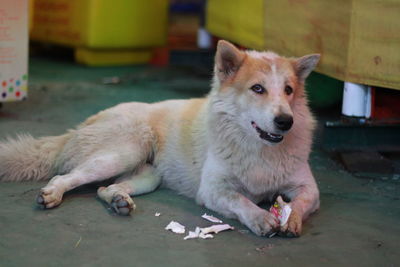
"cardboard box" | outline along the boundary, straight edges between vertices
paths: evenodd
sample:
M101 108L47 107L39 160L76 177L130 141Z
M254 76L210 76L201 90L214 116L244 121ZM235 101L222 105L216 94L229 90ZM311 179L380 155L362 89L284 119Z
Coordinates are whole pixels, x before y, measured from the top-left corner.
M21 100L27 97L28 67L28 0L1 0L0 11L0 102L14 101Z
M249 48L271 50L287 56L300 56L311 53L322 53L322 59L316 71L343 81L396 89L400 89L400 18L400 0L331 0L327 1L317 0L256 0L252 1L238 0L234 4L228 0L209 0L207 10L207 29L216 36L227 39Z

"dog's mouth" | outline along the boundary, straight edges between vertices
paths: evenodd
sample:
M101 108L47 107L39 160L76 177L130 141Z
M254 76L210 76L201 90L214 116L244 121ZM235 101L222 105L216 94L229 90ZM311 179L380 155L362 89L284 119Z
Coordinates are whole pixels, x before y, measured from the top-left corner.
M253 121L251 123L254 129L259 133L259 137L264 140L274 143L278 143L282 141L283 139L283 135L280 135L267 132L259 128L257 124Z

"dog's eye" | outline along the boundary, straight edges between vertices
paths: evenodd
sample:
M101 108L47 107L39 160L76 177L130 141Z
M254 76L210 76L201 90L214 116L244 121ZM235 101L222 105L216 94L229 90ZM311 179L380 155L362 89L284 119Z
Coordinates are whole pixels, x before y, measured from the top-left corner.
M253 85L250 89L253 91L258 94L262 94L266 92L265 88L259 84L254 84L256 85Z
M293 88L290 86L286 86L285 88L285 92L287 95L291 95L293 92Z

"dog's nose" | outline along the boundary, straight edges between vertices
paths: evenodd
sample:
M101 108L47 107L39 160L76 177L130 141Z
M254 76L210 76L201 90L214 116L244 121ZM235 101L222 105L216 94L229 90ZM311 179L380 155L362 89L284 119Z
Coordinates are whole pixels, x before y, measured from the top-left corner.
M283 114L285 115L280 115L276 117L275 116L274 122L277 128L282 131L286 131L290 129L292 127L293 123L293 117L289 115Z

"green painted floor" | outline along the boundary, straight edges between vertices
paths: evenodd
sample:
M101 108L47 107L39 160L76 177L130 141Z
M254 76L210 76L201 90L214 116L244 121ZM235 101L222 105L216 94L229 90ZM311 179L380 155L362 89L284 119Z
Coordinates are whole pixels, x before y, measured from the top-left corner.
M95 186L86 186L67 195L59 208L44 211L36 208L34 201L38 191L45 183L0 183L0 266L318 266L398 266L400 261L399 245L400 241L400 182L397 178L368 180L357 178L348 173L316 146L311 156L311 165L321 191L321 210L306 223L302 237L296 239L274 238L260 238L247 231L245 227L232 220L222 220L236 227L235 231L219 233L213 240L192 240L184 241L182 236L165 231L164 227L172 220L178 221L190 228L209 225L200 216L205 212L218 215L202 207L198 206L191 200L164 189L136 198L137 210L131 217L119 217L110 212L105 205L95 197ZM204 95L207 91L211 77L209 73L191 68L172 68L166 69L150 67L88 68L70 63L33 58L30 67L30 89L28 101L4 104L0 114L0 138L23 132L29 132L36 136L61 134L97 111L125 101L156 101L173 98L185 98ZM103 85L102 78L118 76L121 82L116 85ZM154 217L155 212L161 212L161 217Z

